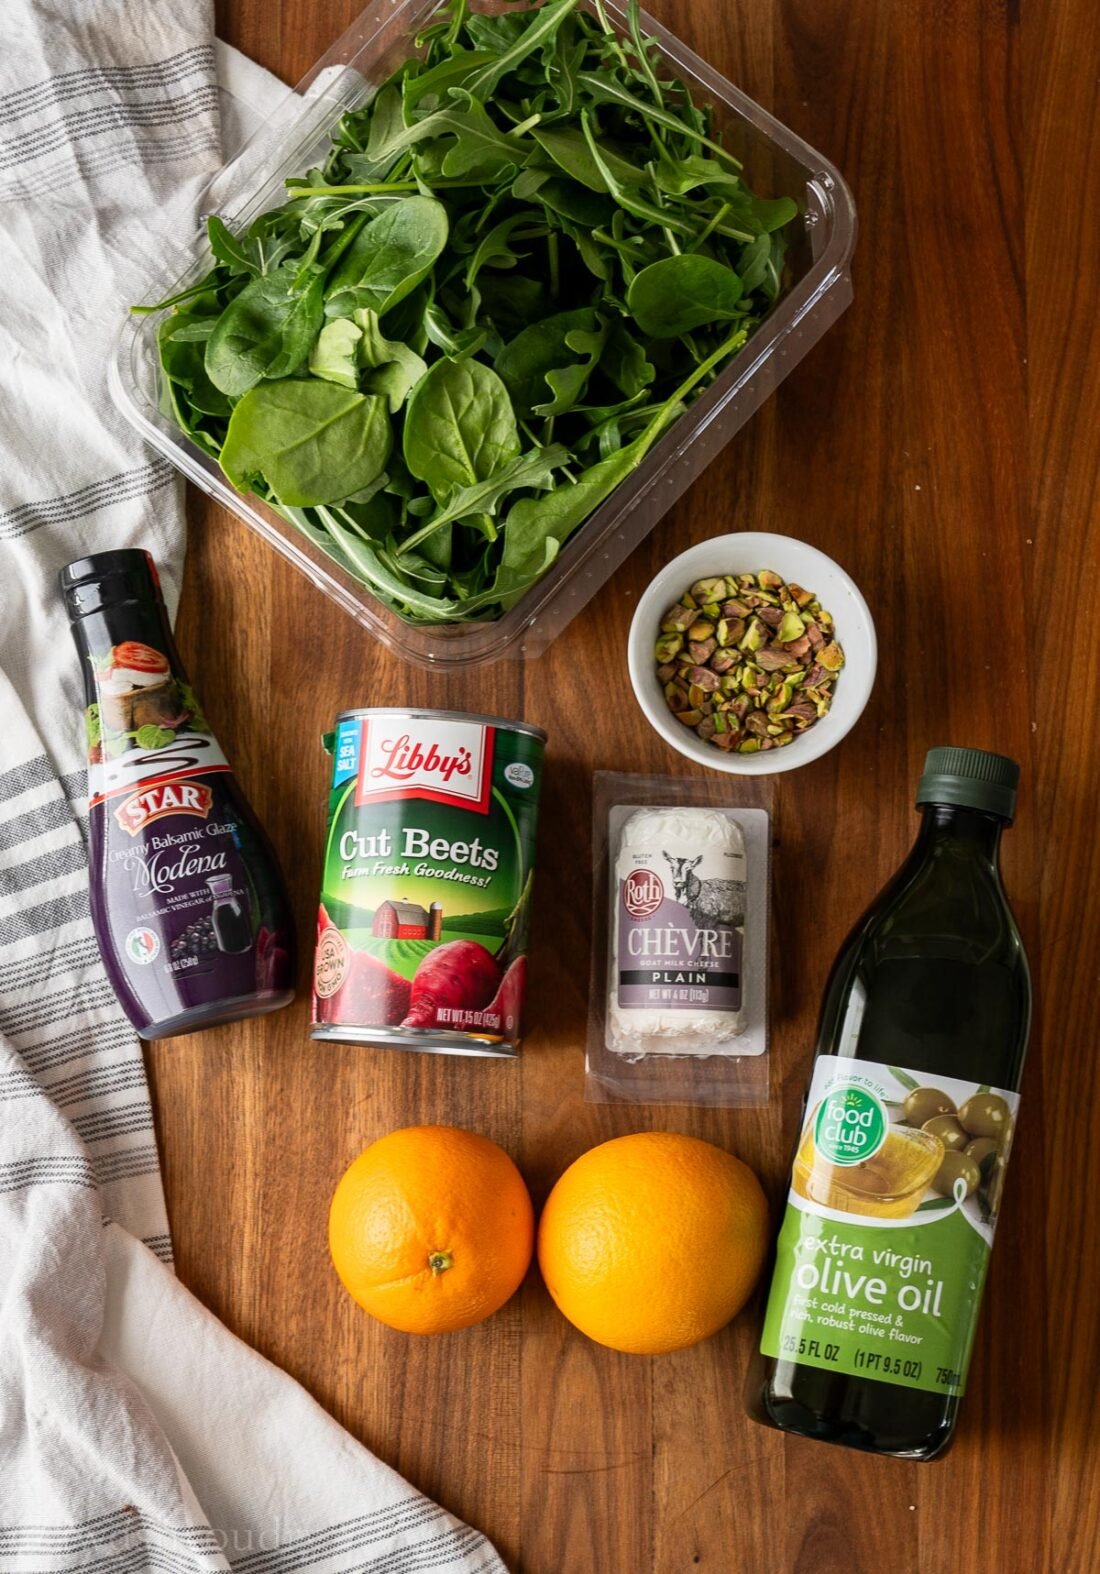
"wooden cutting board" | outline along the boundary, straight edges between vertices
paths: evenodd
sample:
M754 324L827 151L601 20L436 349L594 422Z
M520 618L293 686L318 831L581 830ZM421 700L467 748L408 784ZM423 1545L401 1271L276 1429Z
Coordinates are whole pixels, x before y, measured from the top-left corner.
M1091 0L651 0L660 19L841 166L860 210L854 305L552 649L534 664L429 676L388 655L233 518L195 496L180 640L197 689L284 861L307 944L316 910L326 772L317 737L340 708L373 703L424 704L525 717L549 729L527 1045L521 1064L468 1062L310 1043L304 998L282 1015L152 1047L149 1054L180 1277L236 1331L293 1374L347 1427L417 1485L484 1530L524 1574L938 1574L955 1569L1082 1574L1096 1566L1100 1518L1094 1412L1100 1361L1096 1005L1100 862L1095 822L1100 661L1095 625L1100 469L1100 233L1091 189L1100 157L1100 12ZM692 1132L732 1148L757 1168L779 1202L828 965L849 926L901 859L916 828L910 800L926 747L949 740L1012 752L1025 768L1018 825L1005 840L1005 876L1036 969L1038 1009L1019 1132L967 1400L953 1453L925 1467L784 1439L745 1420L740 1396L758 1321L754 1310L706 1345L657 1361L620 1356L588 1343L561 1320L534 1275L511 1305L481 1328L433 1340L408 1339L370 1322L339 1288L324 1245L328 1197L345 1164L369 1140L398 1125L430 1120L476 1127L515 1154L538 1200L585 1147L648 1126ZM763 1111L598 1108L581 1102L589 963L591 777L596 768L670 773L686 767L647 727L630 697L623 650L633 604L655 570L689 542L724 530L776 528L818 544L855 574L878 620L879 684L861 724L833 755L779 780L775 847L772 1099ZM293 83L354 16L356 0L219 0L220 34Z

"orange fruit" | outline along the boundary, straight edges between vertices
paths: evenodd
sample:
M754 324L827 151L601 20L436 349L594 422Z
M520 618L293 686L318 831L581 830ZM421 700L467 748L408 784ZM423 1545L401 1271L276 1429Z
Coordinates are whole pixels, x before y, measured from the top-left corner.
M611 1140L586 1152L565 1171L550 1193L538 1229L538 1259L549 1293L566 1318L595 1341L626 1353L655 1354L685 1348L715 1333L739 1311L752 1290L765 1260L769 1234L767 1202L755 1174L741 1160L705 1141L672 1133L640 1133Z
M336 1270L349 1293L367 1312L389 1326L410 1333L443 1333L476 1324L494 1313L512 1296L525 1275L533 1251L534 1219L530 1195L516 1166L502 1149L482 1135L446 1126L420 1126L393 1131L366 1148L344 1173L333 1195L329 1219L329 1247Z

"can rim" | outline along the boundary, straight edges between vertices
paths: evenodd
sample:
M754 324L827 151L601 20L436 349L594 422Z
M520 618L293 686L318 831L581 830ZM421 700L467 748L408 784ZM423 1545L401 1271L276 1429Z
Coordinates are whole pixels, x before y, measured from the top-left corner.
M419 719L461 721L491 726L504 730L536 737L544 743L548 742L548 733L537 725L491 715L417 707L381 706L351 709L340 712L336 717L337 724L345 720L374 716L396 715Z

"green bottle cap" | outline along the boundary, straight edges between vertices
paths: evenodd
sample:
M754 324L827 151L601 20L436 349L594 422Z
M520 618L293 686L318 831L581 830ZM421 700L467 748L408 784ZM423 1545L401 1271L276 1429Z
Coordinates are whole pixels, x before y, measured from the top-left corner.
M916 806L930 803L968 807L998 815L1010 822L1014 819L1020 767L1012 758L976 748L945 746L929 749L916 794Z

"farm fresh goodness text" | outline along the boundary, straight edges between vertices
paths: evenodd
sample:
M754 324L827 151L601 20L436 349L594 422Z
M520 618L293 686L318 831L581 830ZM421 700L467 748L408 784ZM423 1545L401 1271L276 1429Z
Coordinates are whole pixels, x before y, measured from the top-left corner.
M452 841L443 836L432 837L429 831L419 826L406 825L399 827L396 838L387 827L369 835L351 828L341 835L338 846L342 879L418 876L485 887L499 864L500 854L496 847L486 845L478 838ZM466 869L484 871L483 877ZM445 868L437 867L444 864L453 866Z

